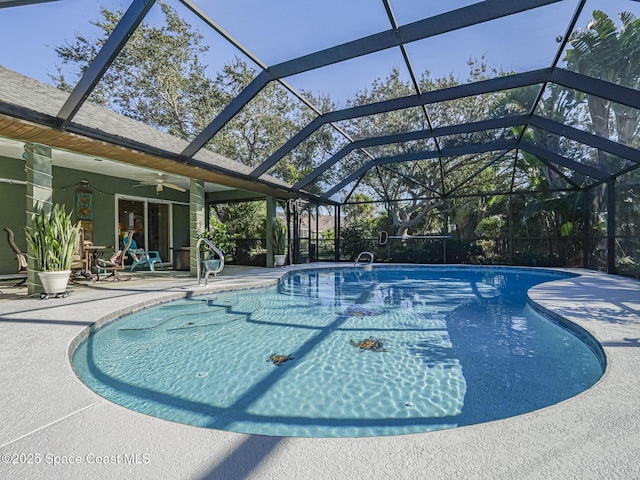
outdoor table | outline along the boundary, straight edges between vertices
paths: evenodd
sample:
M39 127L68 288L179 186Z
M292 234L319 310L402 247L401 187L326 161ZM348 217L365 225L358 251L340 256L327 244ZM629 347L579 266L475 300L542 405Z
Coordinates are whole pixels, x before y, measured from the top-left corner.
M85 254L85 272L90 275L92 275L92 268L95 263L99 255L103 251L108 248L107 246L93 245L84 246Z

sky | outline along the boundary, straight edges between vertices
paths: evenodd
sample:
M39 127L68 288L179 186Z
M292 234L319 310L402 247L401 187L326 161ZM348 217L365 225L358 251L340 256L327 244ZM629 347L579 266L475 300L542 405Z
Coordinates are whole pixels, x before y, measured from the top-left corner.
M268 2L260 0L195 0L198 6L268 66L315 51L389 29L390 24L381 0L275 0ZM434 78L451 74L464 83L469 71L468 60L485 57L487 63L505 71L520 72L549 66L559 48L555 38L565 34L569 19L578 4L578 0L565 0L558 3L496 21L412 43L406 46L414 68L418 73L429 70ZM77 33L94 38L99 34L89 22L99 18L100 7L125 10L130 3L125 0L60 0L46 3L0 9L0 64L43 82L51 83L49 76L56 73L56 65L61 65L53 48L72 40ZM394 48L374 54L291 77L286 80L296 89L328 94L342 107L358 92L369 86L374 79L387 76L393 68L399 68L404 78L409 79L399 48ZM209 67L212 76L238 52L191 13L178 0L165 0L204 35L210 50L204 61ZM401 25L473 3L469 0L390 0L397 22ZM594 9L603 9L611 16L622 10L634 11L640 17L640 3L629 0L589 0L578 26L584 28ZM159 18L159 7L155 5L146 19L152 23Z

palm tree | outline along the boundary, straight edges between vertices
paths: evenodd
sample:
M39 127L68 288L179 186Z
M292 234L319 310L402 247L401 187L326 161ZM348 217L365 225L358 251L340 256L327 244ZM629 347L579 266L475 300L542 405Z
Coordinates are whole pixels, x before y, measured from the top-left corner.
M571 36L568 43L574 48L567 50L565 58L567 68L576 72L626 87L638 89L640 85L640 21L631 12L622 12L617 15L623 23L618 30L612 19L600 10L594 10L592 19L584 30L577 30ZM640 118L632 108L605 100L588 94L587 99L594 133L605 138L610 138L612 133L610 123L612 110L614 115L617 142L631 146L638 131ZM598 160L604 164L605 160L604 153L600 152Z
M584 101L584 94L560 86L556 84L548 84L542 97L536 107L535 114L562 124L571 125L581 121L575 108ZM498 118L530 111L539 93L540 86L531 86L507 91L498 97L491 107L490 114L492 118ZM522 166L528 174L531 186L546 182L547 188L552 189L564 188L566 183L557 172L535 157L525 152L520 152L524 162ZM566 155L560 136L552 134L538 128L527 128L523 135L527 141L553 153ZM515 135L520 135L522 130L519 126L513 128Z

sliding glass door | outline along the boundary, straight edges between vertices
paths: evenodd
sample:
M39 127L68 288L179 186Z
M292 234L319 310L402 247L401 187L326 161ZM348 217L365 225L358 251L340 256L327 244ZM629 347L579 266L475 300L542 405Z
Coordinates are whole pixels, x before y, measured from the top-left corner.
M171 252L172 243L171 234L171 223L172 205L168 203L163 203L145 199L135 199L122 197L117 199L117 214L119 243L122 247L124 237L127 231L134 231L133 235L137 248L142 248L146 250L154 250L159 252L164 263L172 261Z
M170 225L170 219L169 217L170 205L168 204L147 202L147 208L148 212L147 217L147 230L148 246L147 250L158 250L162 259L167 262L170 258L170 243L169 239Z

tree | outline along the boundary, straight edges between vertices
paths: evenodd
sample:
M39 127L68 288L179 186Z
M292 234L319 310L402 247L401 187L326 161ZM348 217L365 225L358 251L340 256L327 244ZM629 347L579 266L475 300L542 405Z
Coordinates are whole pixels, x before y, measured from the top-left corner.
M412 229L425 233L437 226L431 217L443 208L442 198L461 184L472 181L478 183L495 181L496 171L490 168L481 169L495 154L490 153L448 158L395 163L388 166L376 167L365 175L361 182L380 198L384 198L397 235L405 235ZM421 108L414 108L353 119L347 129L354 138L362 138L428 129L429 123ZM488 95L483 97L466 97L427 106L430 117L437 120L436 127L479 120L488 118L493 97ZM479 132L474 134L443 137L438 138L438 146L431 140L425 140L387 145L377 148L374 153L376 157L399 155L412 152L429 151L457 146L472 142L492 141L496 139L494 132ZM377 78L370 87L358 93L348 106L358 106L414 94L413 86L401 79L399 70L395 69L385 79ZM458 81L452 76L433 79L428 71L419 78L422 92L446 88L458 85ZM483 80L502 73L493 69L489 69L482 59L478 61L469 60L470 73L467 81L472 82Z
M345 139L330 125L324 125L299 145L274 167L273 175L292 184L308 175L322 161L335 153L336 146ZM315 96L309 92L303 92L303 96L322 113L332 111L338 108L328 95ZM332 169L319 177L318 181L310 183L305 187L306 191L318 194L322 193L327 182L331 183L337 178L341 178L341 174ZM295 109L292 116L295 126L299 130L311 122L318 115L310 108L305 106Z
M340 233L341 239L341 247L342 251L351 261L355 260L358 254L363 251L367 251L371 250L373 233L371 220L367 218L358 218L341 229Z
M208 50L200 33L180 18L175 10L162 2L158 2L164 16L165 25L153 26L145 22L141 23L91 94L88 100L184 139L193 139L214 115L223 108L221 93L206 75L205 68L200 59ZM77 79L82 75L114 29L124 12L101 8L102 19L90 22L104 32L100 38L92 39L79 34L75 34L75 40L54 48L64 64L75 64L78 68ZM57 87L71 92L71 83L58 66L58 76L51 76Z
M350 198L350 203L344 204L342 208L343 213L348 224L349 223L353 222L360 218L372 218L375 210L373 204L371 203L373 199L367 195L362 193L354 193Z
M565 58L568 69L613 83L636 89L640 88L640 21L630 11L617 14L622 23L619 30L613 21L602 11L594 10L592 19L584 30L576 30L569 39L569 43L573 48L567 50ZM616 140L626 145L636 146L640 144L637 139L640 119L634 109L620 104L613 103L606 99L588 95L587 100L594 133L605 138L610 138L614 126ZM606 155L601 151L598 159L601 166L606 165ZM615 119L615 124L611 125L612 113Z
M257 72L238 57L222 68L213 81L207 74L207 67L201 59L209 50L201 33L183 20L173 8L159 1L164 20L160 26L142 22L118 55L90 96L89 100L178 137L188 140L195 138L224 107L255 78ZM271 83L248 104L208 143L206 147L232 159L253 167L257 166L308 122L312 114L301 110L297 100L276 83ZM114 29L124 12L102 8L100 20L90 22L103 32L96 40L77 33L74 39L55 49L63 64L71 64L77 67L77 79L81 76ZM271 173L287 182L295 182L310 170L313 151L306 154L298 154L278 163ZM59 66L58 74L51 78L59 88L71 91L73 82L66 78ZM330 108L330 100L321 99L324 108Z
M565 58L568 69L609 82L635 89L640 89L640 21L631 12L622 12L617 15L621 22L619 27L602 11L596 10L592 12L593 17L584 30L576 30L568 40L572 48L567 50ZM636 148L640 147L640 117L636 109L592 95L587 95L588 110L591 121L591 129L595 134ZM607 172L610 160L606 152L598 151L597 157L593 162L596 167ZM595 200L596 206L604 203L603 189L597 189ZM638 169L627 176L627 182L633 184L638 182ZM625 229L626 220L624 215L618 218L621 231ZM632 164L627 161L621 168ZM626 202L619 206L624 207Z
M540 116L553 120L564 125L584 124L585 120L577 106L584 102L585 95L581 93L560 86L556 84L548 84L545 89L544 93L536 108L536 113ZM520 152L522 159L521 167L517 174L524 173L529 188L555 189L566 188L566 182L557 171L527 152ZM539 86L531 86L507 91L499 95L490 108L491 117L496 118L514 114L526 113L531 110L539 93ZM553 153L568 156L567 145L561 141L561 136L550 134L542 129L529 127L524 133L524 139L529 142ZM522 134L522 128L518 126L512 129L516 137Z
M251 261L252 252L260 246L260 239L266 237L266 205L264 201L249 201L245 202L223 203L212 205L211 209L213 213L210 218L215 217L221 222L225 224L228 234L235 239L233 254L234 260L238 263L244 264Z
M222 155L253 167L257 166L286 141L296 128L291 115L297 106L286 90L272 81L235 116L227 124L208 144L208 148ZM217 74L215 84L221 93L225 104L230 103L257 75L256 71L245 62L236 57L233 63L224 66L223 71Z
M378 198L388 198L387 205L394 226L400 234L416 224L428 213L429 203L417 199L431 193L430 190L434 190L433 181L423 184L419 181L410 183L404 175L413 178L421 175L423 166L416 162L411 164L395 164L391 169L376 167L362 178L362 184L373 191ZM403 111L395 111L353 119L346 129L353 138L365 138L428 128L426 117L417 109L410 109ZM348 102L348 107L363 105L382 101L392 98L411 95L415 93L412 86L401 79L399 69L394 69L385 79L377 78L370 87L359 92L354 99ZM404 143L380 146L375 151L376 157L392 156L407 153L417 148L427 149L427 142L423 141L413 144ZM414 199L413 205L409 206L399 200L404 194ZM355 164L353 170L360 165Z
M248 201L244 202L222 203L212 205L212 209L220 220L227 225L229 233L240 238L261 238L264 234L264 222L266 218L266 204L262 201Z
M224 253L228 254L235 246L233 235L228 232L227 226L221 221L214 212L210 212L208 221L209 225L204 231L198 233L198 238L205 238L209 240ZM201 251L207 250L205 246L201 246Z

